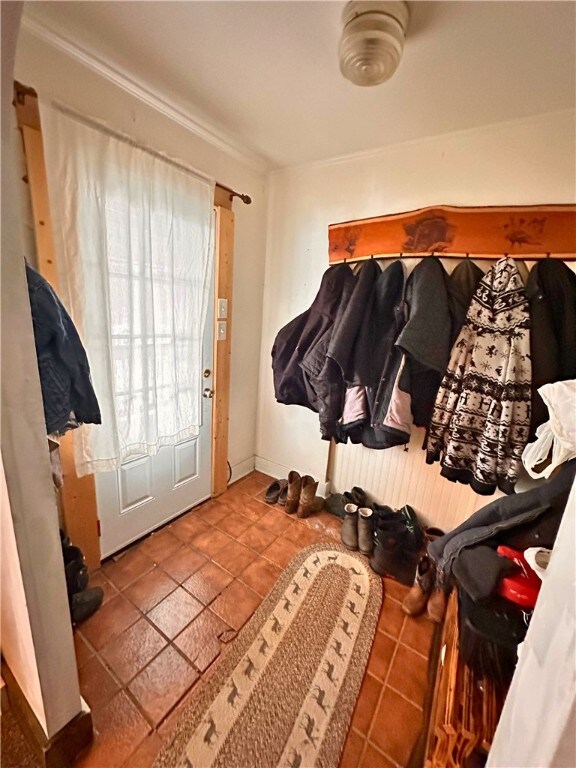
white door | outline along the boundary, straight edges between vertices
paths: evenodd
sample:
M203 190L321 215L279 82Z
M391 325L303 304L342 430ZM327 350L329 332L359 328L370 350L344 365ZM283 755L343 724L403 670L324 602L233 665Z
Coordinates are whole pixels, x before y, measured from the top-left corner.
M204 396L202 400L202 422L199 436L174 445L162 447L155 456L145 456L129 458L118 471L95 473L98 514L101 528L101 558L107 557L190 508L209 498L211 493L212 400L213 342L213 311L214 299L212 279L203 343L203 368Z

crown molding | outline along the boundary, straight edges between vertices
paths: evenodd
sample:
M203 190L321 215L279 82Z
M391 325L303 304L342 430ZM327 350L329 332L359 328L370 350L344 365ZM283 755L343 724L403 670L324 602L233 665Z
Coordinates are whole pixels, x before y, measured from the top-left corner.
M77 61L121 89L213 146L249 166L258 172L265 173L273 167L265 158L238 142L207 119L182 108L172 101L167 100L164 96L126 71L101 59L96 53L78 44L31 15L29 11L23 16L21 25L27 32Z

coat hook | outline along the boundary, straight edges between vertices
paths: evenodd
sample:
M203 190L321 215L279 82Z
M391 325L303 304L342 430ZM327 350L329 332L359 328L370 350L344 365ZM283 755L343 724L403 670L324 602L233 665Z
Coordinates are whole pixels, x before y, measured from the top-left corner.
M470 255L469 253L466 253L465 258L468 259L469 259Z
M400 252L399 257L401 259L403 259L403 254L404 253Z
M551 252L547 252L546 254L546 258L550 258L551 256Z

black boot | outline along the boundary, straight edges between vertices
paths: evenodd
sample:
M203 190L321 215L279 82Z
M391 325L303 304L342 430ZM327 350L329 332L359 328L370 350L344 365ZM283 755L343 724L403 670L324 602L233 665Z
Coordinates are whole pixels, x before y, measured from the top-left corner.
M71 616L73 624L78 624L86 620L98 610L102 603L104 594L101 587L93 587L77 593L72 596L70 603Z
M382 576L386 575L391 576L407 586L411 586L414 581L417 563L405 545L406 534L397 533L390 530L380 529L376 535L376 546L370 562L371 568L377 573Z

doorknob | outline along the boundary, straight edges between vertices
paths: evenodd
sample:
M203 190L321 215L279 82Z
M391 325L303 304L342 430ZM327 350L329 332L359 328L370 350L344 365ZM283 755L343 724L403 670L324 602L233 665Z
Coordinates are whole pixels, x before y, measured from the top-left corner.
M213 398L214 392L214 390L209 388L205 388L203 391L203 397L210 399Z

